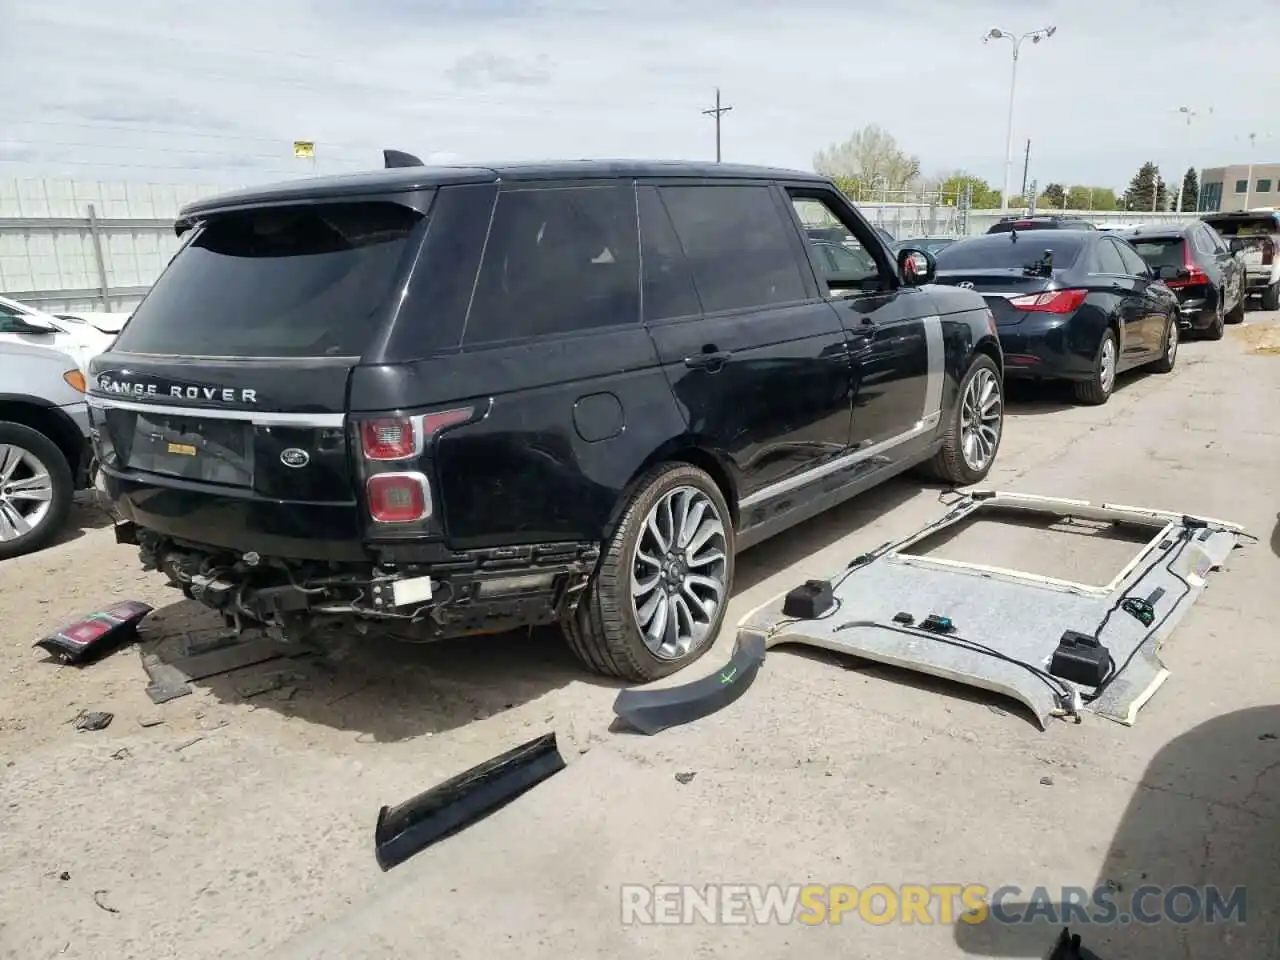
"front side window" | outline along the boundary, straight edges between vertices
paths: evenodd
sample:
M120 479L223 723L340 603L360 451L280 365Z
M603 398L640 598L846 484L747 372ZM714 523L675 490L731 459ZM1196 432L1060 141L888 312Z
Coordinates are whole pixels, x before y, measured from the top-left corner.
M769 186L726 185L722 186L668 186L660 188L663 201L691 268L704 311L710 313L727 310L758 308L804 300L808 295L794 245L794 227L784 217Z
M469 345L590 330L639 321L639 259L637 249L634 189L630 183L603 186L533 188L508 190L499 195L462 341Z
M819 277L827 285L829 293L833 295L852 289L864 289L869 285L880 286L880 270L874 258L859 239L848 230L828 204L818 198L803 196L792 196L792 205L804 230Z
M26 327L21 321L21 314L17 311L10 308L0 303L0 333L15 333L26 332Z

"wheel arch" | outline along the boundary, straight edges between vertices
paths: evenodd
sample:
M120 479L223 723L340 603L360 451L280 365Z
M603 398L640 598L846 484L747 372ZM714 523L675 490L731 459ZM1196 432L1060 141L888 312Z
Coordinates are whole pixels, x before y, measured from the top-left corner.
M739 524L738 488L727 456L714 451L714 447L706 439L693 434L685 434L669 439L651 452L634 471L618 497L608 519L604 533L605 540L612 536L627 506L636 494L644 477L657 466L666 463L685 463L703 470L711 477L725 498L735 530Z
M45 402L24 395L0 394L0 420L20 424L36 431L49 438L63 454L74 478L80 476L83 468L83 438L75 423L62 410Z

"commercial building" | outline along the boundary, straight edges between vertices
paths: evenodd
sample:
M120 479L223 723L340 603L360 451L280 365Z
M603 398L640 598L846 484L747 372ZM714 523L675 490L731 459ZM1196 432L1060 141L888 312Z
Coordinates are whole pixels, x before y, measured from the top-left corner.
M1261 207L1280 206L1280 162L1243 164L1203 169L1200 174L1200 188L1198 210L1202 212L1232 211Z

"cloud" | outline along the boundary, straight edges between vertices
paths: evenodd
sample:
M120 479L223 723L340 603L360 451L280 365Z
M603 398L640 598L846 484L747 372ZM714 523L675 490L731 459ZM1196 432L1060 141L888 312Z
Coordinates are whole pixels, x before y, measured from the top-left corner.
M1194 0L1133 0L1105 5L1053 0L966 0L965 4L905 8L894 0L536 0L220 0L131 0L126 5L77 0L6 5L3 46L7 71L24 82L7 86L0 121L8 151L0 160L0 175L241 183L312 173L291 155L293 139L315 140L319 173L379 167L384 146L465 161L596 156L709 158L714 152L713 122L704 114L718 85L733 111L724 118L723 143L727 160L807 168L815 152L872 122L888 130L931 171L965 168L997 184L1003 180L1011 52L1007 44L981 44L992 25L1018 33L1055 22L1059 29L1050 42L1025 48L1020 61L1014 131L1015 179L1029 138L1032 180L1122 186L1148 158L1167 171L1241 160L1245 133L1258 132L1258 158L1280 146L1280 110L1267 57L1241 54L1241 38L1280 35L1280 5L1255 3L1219 20L1205 17ZM1188 130L1176 110L1188 96L1215 112ZM1190 68L1196 82L1175 85Z

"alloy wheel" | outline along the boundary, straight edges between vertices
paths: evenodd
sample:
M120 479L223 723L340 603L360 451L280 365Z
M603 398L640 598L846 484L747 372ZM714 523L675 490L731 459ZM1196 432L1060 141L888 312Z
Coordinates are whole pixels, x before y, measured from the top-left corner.
M694 486L679 486L663 494L645 518L632 558L631 592L634 615L647 649L657 658L667 660L680 659L705 642L727 595L727 540L724 521L711 497Z
M1171 366L1176 358L1176 354L1179 344L1179 334L1178 325L1175 320L1171 320L1168 327L1168 331L1166 339L1166 358Z
M47 467L35 454L15 444L0 444L0 542L11 542L32 532L44 521L53 507L53 482Z
M1116 372L1116 343L1113 337L1108 337L1104 340L1100 362L1099 381L1104 394L1109 394L1113 389Z
M999 440L1002 427L1002 405L1001 386L992 372L981 367L970 380L965 390L960 410L961 448L966 465L978 473L987 467L995 453Z

